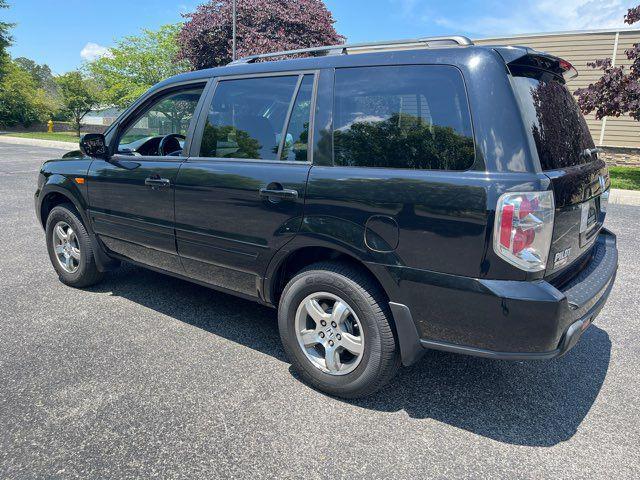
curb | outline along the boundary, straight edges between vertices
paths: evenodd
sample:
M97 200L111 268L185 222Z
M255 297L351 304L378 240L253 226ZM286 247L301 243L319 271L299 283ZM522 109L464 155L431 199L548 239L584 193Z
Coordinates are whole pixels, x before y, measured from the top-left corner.
M19 145L24 145L37 146L41 147L63 149L67 151L78 150L78 145L77 143L49 140L26 138L8 136L7 134L2 134L0 137L0 143L5 143Z
M640 191L632 190L611 189L611 193L609 199L609 204L640 205Z

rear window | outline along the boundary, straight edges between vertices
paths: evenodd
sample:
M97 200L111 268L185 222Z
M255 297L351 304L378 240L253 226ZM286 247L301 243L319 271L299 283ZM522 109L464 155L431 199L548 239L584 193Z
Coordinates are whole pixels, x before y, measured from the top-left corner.
M573 96L555 75L539 71L522 71L513 77L514 88L520 104L526 127L533 136L541 164L542 170L551 170L583 164L593 160L589 154L584 154L585 150L596 148L585 120Z
M386 66L338 69L335 80L334 161L336 165L347 166L419 169L464 170L471 167L475 158L469 109L461 73L453 67L443 66Z

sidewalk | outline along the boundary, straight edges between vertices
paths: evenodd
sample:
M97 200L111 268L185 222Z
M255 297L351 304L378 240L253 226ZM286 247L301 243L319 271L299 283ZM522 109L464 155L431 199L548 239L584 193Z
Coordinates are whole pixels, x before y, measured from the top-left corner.
M609 204L616 204L635 205L640 206L640 191L634 190L629 190L611 189L611 192L609 200Z
M6 143L18 145L25 145L38 146L48 148L56 148L63 149L67 151L78 150L78 143L49 140L16 137L9 136L9 134L0 132L0 143Z

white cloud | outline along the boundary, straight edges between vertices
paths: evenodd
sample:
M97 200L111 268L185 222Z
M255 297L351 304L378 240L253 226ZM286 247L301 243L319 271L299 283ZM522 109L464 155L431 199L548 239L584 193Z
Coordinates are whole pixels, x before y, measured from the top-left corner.
M534 0L518 2L503 0L488 1L483 5L473 2L477 8L460 9L459 13L454 16L438 14L431 7L429 12L418 3L407 0L392 0L396 5L400 1L404 15L408 18L417 19L424 25L433 24L444 27L454 33L460 33L478 37L541 32L550 31L585 30L594 29L628 27L622 20L628 9L637 5L637 0Z
M86 61L92 61L105 56L109 56L110 52L108 48L92 42L88 42L82 49L80 53L81 58Z

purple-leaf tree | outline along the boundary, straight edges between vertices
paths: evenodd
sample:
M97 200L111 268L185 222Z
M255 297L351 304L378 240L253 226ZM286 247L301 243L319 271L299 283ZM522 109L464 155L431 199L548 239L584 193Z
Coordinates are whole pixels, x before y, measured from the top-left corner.
M607 116L619 116L627 113L636 120L640 120L640 44L634 44L632 48L625 51L627 58L633 62L628 68L621 66L613 66L611 58L601 59L588 64L588 66L602 70L603 74L599 80L585 88L579 89L574 93L578 98L578 103L584 114L594 112L597 119L601 119ZM628 24L633 24L640 21L640 6L628 10L624 20Z
M322 0L237 0L237 58L249 55L325 45L344 43L344 37L338 34L333 25L335 21ZM232 0L213 0L197 7L195 12L183 16L187 19L178 37L180 48L179 57L189 61L193 69L207 68L227 64L232 59Z

